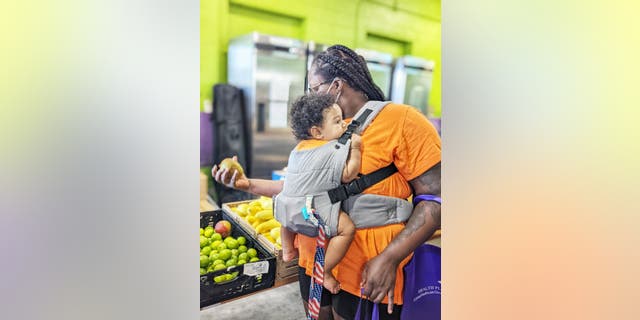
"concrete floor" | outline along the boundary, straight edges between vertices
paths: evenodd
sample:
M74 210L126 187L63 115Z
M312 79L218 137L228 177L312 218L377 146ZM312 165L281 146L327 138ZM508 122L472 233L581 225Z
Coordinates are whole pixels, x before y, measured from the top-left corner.
M201 310L201 320L253 320L257 319L274 320L302 320L306 319L300 295L298 282L294 282L277 288L272 288L261 291L243 298L224 303L214 305Z

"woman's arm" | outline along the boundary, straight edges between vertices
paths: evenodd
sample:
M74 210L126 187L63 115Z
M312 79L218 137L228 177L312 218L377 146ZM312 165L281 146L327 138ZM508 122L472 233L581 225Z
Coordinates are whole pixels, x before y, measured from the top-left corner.
M412 214L404 228L379 255L369 261L365 266L362 276L362 285L364 289L364 295L370 297L372 301L379 303L387 294L389 298L388 310L393 310L393 296L395 284L396 273L388 270L396 270L400 262L419 246L429 239L434 232L440 227L440 204L422 200L414 209ZM440 184L441 173L440 162L426 172L414 179L409 181L414 190L414 195L424 194L441 195Z
M258 195L272 197L276 195L282 191L284 181L280 180L274 181L275 180L257 179L248 179L250 186L246 192Z
M281 192L284 181L280 180L278 181L262 179L249 179L243 174L241 174L237 171L234 172L233 176L229 176L229 169L219 169L216 164L212 169L212 175L216 182L220 183L230 188L239 190L258 195L271 197Z

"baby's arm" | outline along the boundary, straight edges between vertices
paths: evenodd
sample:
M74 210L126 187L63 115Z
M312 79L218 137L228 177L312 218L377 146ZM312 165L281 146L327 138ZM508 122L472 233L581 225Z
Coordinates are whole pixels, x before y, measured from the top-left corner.
M349 153L346 164L343 170L342 177L342 182L344 183L349 182L357 178L360 170L361 164L361 149L360 151L361 143L361 138L358 134L353 134L351 138L351 143Z

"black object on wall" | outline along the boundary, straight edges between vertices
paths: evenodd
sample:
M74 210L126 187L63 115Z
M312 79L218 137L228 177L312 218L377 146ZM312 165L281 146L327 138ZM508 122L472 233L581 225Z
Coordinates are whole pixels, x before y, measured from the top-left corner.
M258 103L258 107L257 114L258 118L257 119L257 132L264 132L265 130L265 121L266 117L265 110L265 103Z
M214 140L214 163L219 164L224 158L237 156L239 162L243 167L247 176L251 177L251 145L250 129L242 90L234 86L226 84L216 84L213 88L213 111L211 115L213 124ZM218 204L235 201L243 200L251 198L250 194L229 188L217 183L216 188L218 196Z

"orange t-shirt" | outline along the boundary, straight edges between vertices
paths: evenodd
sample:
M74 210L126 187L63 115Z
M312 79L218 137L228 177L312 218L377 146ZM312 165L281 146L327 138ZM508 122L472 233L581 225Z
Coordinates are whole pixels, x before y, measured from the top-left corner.
M435 128L426 117L410 106L391 103L385 107L365 130L362 135L362 163L360 173L367 174L394 162L399 171L363 192L365 193L390 196L407 199L413 193L408 181L422 174L441 161L441 140ZM379 254L404 227L404 223L356 230L354 238L345 256L334 269L334 274L341 285L341 289L357 296L360 295L361 272L366 262ZM315 238L297 234L296 244L299 249L299 265L306 269L306 275L312 275L316 242ZM411 257L407 257L401 263L396 271L396 283L394 297L394 304L402 304L403 278L402 269ZM319 140L304 140L296 148L302 150L319 146L327 142ZM386 296L382 303L388 303Z

